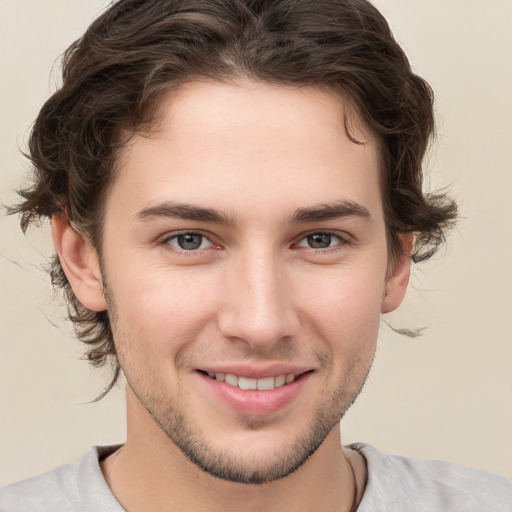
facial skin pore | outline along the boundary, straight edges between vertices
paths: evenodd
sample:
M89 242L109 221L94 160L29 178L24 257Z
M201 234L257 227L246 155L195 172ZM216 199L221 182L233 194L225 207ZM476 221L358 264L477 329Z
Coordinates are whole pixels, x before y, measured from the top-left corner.
M346 134L342 99L321 90L246 82L234 85L195 82L168 96L160 107L156 130L149 135L135 134L119 157L117 175L106 201L101 266L95 250L78 236L63 217L54 217L54 238L63 266L78 297L87 308L100 310L108 307L120 362L127 381L128 433L124 449L104 463L104 473L117 498L127 510L166 510L165 503L173 510L275 510L350 510L354 486L340 438L338 423L363 386L374 356L381 315L398 307L407 287L409 259L401 256L390 267L379 183L378 145L353 112L347 112L363 145L354 144ZM226 374L278 383L282 376L295 375L296 381L267 391L241 390L221 381ZM412 243L410 237L404 237L404 249Z

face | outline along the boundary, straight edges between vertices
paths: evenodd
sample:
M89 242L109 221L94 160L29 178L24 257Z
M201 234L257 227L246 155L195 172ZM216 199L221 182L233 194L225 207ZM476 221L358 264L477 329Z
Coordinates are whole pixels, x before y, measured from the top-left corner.
M352 143L345 132L343 101L322 91L249 83L237 86L193 82L161 103L157 130L148 136L135 135L120 155L118 175L107 198L102 251L103 276L118 356L128 383L132 424L149 420L202 469L221 478L246 483L268 481L286 476L305 462L337 424L362 387L374 356L381 312L395 308L406 289L388 266L386 238L379 184L379 168L376 142L349 111L357 138L368 142L362 146Z

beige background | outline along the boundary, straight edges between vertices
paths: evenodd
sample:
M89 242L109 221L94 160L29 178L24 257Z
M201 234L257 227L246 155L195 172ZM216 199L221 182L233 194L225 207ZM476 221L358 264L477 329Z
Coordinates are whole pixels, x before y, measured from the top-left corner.
M426 458L440 458L498 473L512 479L512 275L510 257L512 249L512 151L512 1L490 0L483 6L478 0L377 0L376 4L385 14L416 69L430 81L437 93L439 140L428 165L434 186L452 185L452 191L461 204L463 218L442 255L429 264L415 268L410 292L403 308L389 320L396 327L428 327L423 337L415 340L399 337L383 324L377 361L367 387L343 424L345 442L360 440L372 443L384 451ZM39 268L44 256L51 254L48 230L31 230L27 238L21 235L15 218L0 217L0 484L39 472L79 457L90 445L123 441L124 433L123 393L119 388L100 404L88 404L106 383L106 374L91 370L80 359L81 349L64 317L64 308L51 291L46 274ZM44 100L53 89L57 74L48 77L56 58L85 28L105 3L99 0L0 0L0 203L14 202L13 188L20 185L28 167L18 151L26 139L27 130Z

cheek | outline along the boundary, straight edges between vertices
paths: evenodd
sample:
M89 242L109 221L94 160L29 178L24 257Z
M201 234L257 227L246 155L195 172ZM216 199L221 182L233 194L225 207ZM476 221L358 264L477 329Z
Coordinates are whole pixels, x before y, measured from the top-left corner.
M107 272L107 284L113 300L118 319L117 326L122 332L117 333L120 341L142 344L149 357L153 354L157 357L174 355L197 336L198 331L209 321L213 309L207 299L214 297L212 281L200 277L190 272L182 272L159 268L137 268L129 272L125 267L124 271Z
M352 352L364 346L373 351L380 325L380 314L382 298L384 291L384 280L385 268L379 269L380 265L376 265L372 271L354 267L341 268L323 276L318 275L302 279L303 284L301 296L303 318L308 318L323 339L328 340L330 350Z

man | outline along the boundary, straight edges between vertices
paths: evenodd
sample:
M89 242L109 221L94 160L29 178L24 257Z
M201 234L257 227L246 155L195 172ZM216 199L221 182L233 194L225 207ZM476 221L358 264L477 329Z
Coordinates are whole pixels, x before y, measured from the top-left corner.
M283 510L379 511L384 510L511 510L512 485L500 478L446 464L385 456L366 444L341 447L339 422L362 388L373 359L381 315L398 308L406 291L411 259L419 261L433 255L455 217L456 205L445 196L423 194L421 164L433 128L432 93L426 82L414 74L381 15L366 1L345 1L127 0L114 3L67 52L63 85L42 108L30 139L30 154L36 173L33 188L22 192L22 228L38 217L50 217L57 256L52 269L53 281L64 289L79 338L86 343L91 364L114 364L113 385L122 371L127 381L128 434L124 446L93 449L79 462L1 490L0 510Z

